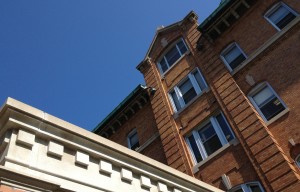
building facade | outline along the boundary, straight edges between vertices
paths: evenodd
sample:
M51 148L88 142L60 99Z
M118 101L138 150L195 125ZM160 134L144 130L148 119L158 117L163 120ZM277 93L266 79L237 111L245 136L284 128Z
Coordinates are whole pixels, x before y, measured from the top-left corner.
M3 192L118 192L128 191L133 192L143 192L147 191L156 192L221 192L223 191L182 173L172 168L131 150L90 132L16 100L9 98L0 109L0 191Z
M300 67L299 63L300 49L300 2L295 0L286 0L282 1L268 0L261 1L249 0L238 1L232 0L224 0L216 10L205 20L199 26L197 14L190 12L183 20L166 27L162 27L158 29L144 59L137 67L144 77L146 84L147 105L139 111L134 111L133 116L141 116L137 118L127 118L127 123L119 123L119 128L116 132L114 126L103 126L99 124L94 132L126 146L131 147L131 142L136 143L142 141L138 145L146 143L141 151L145 150L144 154L189 175L222 189L234 192L284 191L289 192L300 191L300 172L299 168L300 150L300 90ZM105 123L110 124L119 121L127 105L123 105L121 111L113 111L114 120ZM148 111L150 115L144 119L143 111ZM133 104L140 101L131 96ZM155 142L150 139L154 135L158 135ZM155 149L156 153L147 153L150 149ZM144 130L151 129L146 134ZM156 157L161 154L161 158Z

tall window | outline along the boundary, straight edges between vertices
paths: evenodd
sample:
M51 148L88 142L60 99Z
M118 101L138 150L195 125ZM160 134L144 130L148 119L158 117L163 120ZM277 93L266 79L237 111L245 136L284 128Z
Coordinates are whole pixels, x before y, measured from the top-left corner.
M237 43L233 43L231 44L223 50L221 54L221 58L226 65L230 71L232 71L236 68L246 59L246 55L245 54L238 45Z
M267 12L265 15L265 17L277 30L281 30L282 29L298 16L298 14L283 2L280 2L275 5L269 10Z
M248 183L242 184L233 188L228 191L230 192L264 192L264 191L261 186L259 182L252 182Z
M133 150L137 150L140 146L138 137L137 130L135 129L131 131L128 135L127 139L128 143L128 147Z
M193 130L191 134L186 137L186 140L192 154L195 163L199 163L201 161L205 159L226 144L233 139L234 139L234 135L231 129L222 113L219 114L214 116L213 116L194 130Z
M257 86L250 92L249 96L250 100L254 106L263 118L267 121L271 120L273 118L286 109L286 106L283 102L271 87L268 83L264 83Z
M176 63L176 61L180 59L187 51L188 50L186 45L182 38L176 44L172 46L160 60L158 63L158 66L160 70L161 74L165 73L168 69Z
M197 69L192 72L180 83L176 86L169 92L169 96L174 110L176 112L178 111L194 99L195 97L203 92L203 90L207 89L207 85L199 69Z

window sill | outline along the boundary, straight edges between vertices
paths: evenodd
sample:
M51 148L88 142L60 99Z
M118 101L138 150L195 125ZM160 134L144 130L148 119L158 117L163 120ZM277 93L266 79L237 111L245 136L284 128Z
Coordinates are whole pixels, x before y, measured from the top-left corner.
M283 29L280 31L279 31L267 41L260 47L255 51L244 61L243 61L241 65L236 68L232 71L231 72L232 75L236 74L239 71L243 68L250 63L262 53L269 47L273 44L277 42L277 40L284 36L286 32L287 32L295 26L300 20L300 16L297 16L296 18Z
M166 75L168 74L166 73L170 73L169 72L173 67L174 69L174 65L175 66L186 56L192 53L191 52L189 49L188 51L185 51L187 52L183 54L174 64L163 73L161 73L161 79L164 80Z
M193 103L200 97L205 93L209 92L210 90L209 86L208 88L204 89L201 93L194 98L186 105L178 111L173 114L173 118L176 119L179 117L180 113L181 113Z
M265 120L265 124L268 126L283 116L289 112L289 108L287 108L281 112L271 119L269 121Z
M200 167L206 163L219 154L225 150L232 145L237 146L235 145L239 144L239 142L237 138L234 138L234 139L230 141L230 142L226 144L222 147L216 151L208 157L202 161L198 163L194 166L192 170L194 175L196 173L199 171L199 167Z

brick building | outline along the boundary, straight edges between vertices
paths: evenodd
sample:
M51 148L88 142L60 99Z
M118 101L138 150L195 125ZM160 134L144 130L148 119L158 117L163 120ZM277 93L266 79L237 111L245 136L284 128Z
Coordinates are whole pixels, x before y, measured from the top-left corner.
M281 191L292 192L300 191L300 99L300 67L299 63L300 47L300 2L295 0L286 0L282 1L268 0L259 1L253 0L224 0L214 12L199 25L197 15L191 11L184 19L169 26L158 29L144 59L136 68L144 75L146 86L139 86L104 120L95 128L94 132L153 158L191 176L225 190L237 192Z

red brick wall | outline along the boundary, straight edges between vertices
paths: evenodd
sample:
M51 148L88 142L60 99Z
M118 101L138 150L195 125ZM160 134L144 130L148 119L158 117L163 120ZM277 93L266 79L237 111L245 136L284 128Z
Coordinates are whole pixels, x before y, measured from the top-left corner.
M154 117L160 133L163 147L169 165L179 170L192 175L199 179L221 188L225 189L221 181L221 175L226 174L230 179L233 186L252 181L260 181L266 191L295 191L300 188L299 179L299 170L295 165L290 154L292 149L287 139L293 138L298 145L300 132L299 125L300 103L297 99L300 95L299 67L300 44L299 25L290 31L271 47L235 74L231 75L220 58L220 52L228 45L233 42L237 42L244 52L249 56L271 38L279 32L263 17L265 12L278 1L268 0L259 1L213 43L203 40L204 46L203 51L196 51L196 42L201 34L196 30L197 25L190 22L180 27L175 27L162 33L157 36L149 56L149 60L145 61L140 69L148 86L155 87L157 91L151 101ZM236 146L232 145L204 163L199 167L199 171L193 174L192 169L194 165L184 138L188 134L198 125L219 109L223 112L240 143ZM245 75L252 75L257 83L268 81L274 89L280 96L290 109L289 113L273 123L267 126L246 96L251 88L245 81ZM168 92L196 67L200 68L209 85L210 90L202 95L177 115L173 116L173 111L168 98ZM185 56L166 73L162 79L156 64L158 60L168 47L161 47L161 39L167 39L170 43L182 36L192 52ZM300 1L286 0L287 4L300 14Z
M149 140L152 136L158 132L157 126L155 123L154 115L152 111L151 105L152 104L148 103L141 109L136 113L113 134L109 139L126 147L128 147L127 138L128 134L134 129L136 129L138 134L139 142L140 146L142 145ZM160 139L159 138L154 141L155 144L152 144L145 148L141 153L146 155L165 164L166 164L166 159L161 146L162 146Z

